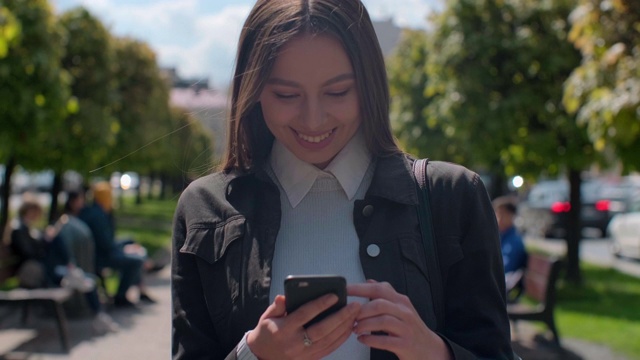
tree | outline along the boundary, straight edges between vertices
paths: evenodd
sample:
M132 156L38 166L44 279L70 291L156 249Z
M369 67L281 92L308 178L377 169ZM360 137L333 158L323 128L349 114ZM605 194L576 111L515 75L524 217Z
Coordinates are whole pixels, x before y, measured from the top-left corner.
M0 64L0 116L2 123L0 134L0 160L6 166L0 218L0 226L4 227L7 221L11 178L14 167L19 163L28 169L41 169L47 165L46 155L49 150L44 145L46 139L56 132L67 113L68 107L72 108L74 103L69 101L69 75L61 68L61 59L63 55L62 41L64 37L64 31L56 23L54 15L47 1L43 0L22 1L18 0L4 0L0 6L0 25L3 29L0 42L5 50L1 50Z
M571 113L577 113L578 123L587 125L590 137L598 151L603 152L611 148L622 161L624 171L640 170L640 91L640 3L636 0L583 0L571 15L572 23L570 39L581 52L583 61L573 72L566 84L564 96L564 103Z
M205 129L201 124L200 120L184 109L172 107L171 112L171 120L174 125L174 130L165 143L165 150L169 156L164 161L162 171L170 180L174 192L180 192L193 180L208 173L214 168L213 159L213 137L209 130Z
M444 12L434 19L435 29L426 67L427 79L426 96L431 99L425 110L426 121L442 128L445 135L456 143L466 143L467 165L486 166L493 174L524 175L530 179L545 175L556 175L564 171L568 176L571 186L570 228L567 235L568 253L568 279L580 283L579 244L581 236L579 220L581 172L595 161L596 156L584 129L576 125L575 118L564 110L562 103L563 84L571 72L579 63L579 54L567 40L568 27L567 18L574 5L572 1L500 0L453 0L448 2Z
M403 32L400 42L388 62L388 68L391 103L391 119L395 135L405 150L417 156L460 163L465 163L468 156L464 147L464 143L455 141L458 139L446 136L444 127L432 118L427 119L425 115L432 98L424 94L428 79L425 66L431 45L429 33L421 30L407 30Z
M57 196L62 187L62 175L65 170L72 169L84 174L94 169L106 158L115 142L115 135L119 129L119 125L113 114L116 98L115 58L110 34L101 22L84 8L76 8L63 13L59 18L59 25L66 30L67 36L64 44L65 54L61 61L62 66L67 70L71 77L71 91L77 106L76 111L68 116L58 129L55 136L48 136L44 141L49 149L45 157L50 160L48 166L54 170L54 182L51 193L50 221L55 217L57 208Z
M129 38L117 38L115 42L115 48L118 67L117 72L119 101L115 113L120 125L120 130L116 139L116 145L111 155L111 161L118 161L110 168L119 169L130 169L146 175L154 168L157 161L162 161L163 155L157 152L157 147L151 146L155 141L171 131L171 127L167 119L170 115L168 84L162 76L156 60L156 55L148 45L140 41Z
M3 6L0 6L0 59L7 57L10 48L15 46L20 35L21 31L19 22L11 11L7 8Z

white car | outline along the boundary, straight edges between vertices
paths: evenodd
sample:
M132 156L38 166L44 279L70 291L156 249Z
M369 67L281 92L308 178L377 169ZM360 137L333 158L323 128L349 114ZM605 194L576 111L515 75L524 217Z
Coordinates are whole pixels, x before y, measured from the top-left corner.
M615 215L609 223L607 231L611 239L612 248L613 254L619 257L624 256L640 259L640 197L636 197L629 205L628 211Z

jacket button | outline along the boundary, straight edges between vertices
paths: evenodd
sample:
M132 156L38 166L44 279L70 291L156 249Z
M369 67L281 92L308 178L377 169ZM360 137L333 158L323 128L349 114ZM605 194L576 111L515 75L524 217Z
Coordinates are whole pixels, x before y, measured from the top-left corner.
M378 245L374 244L371 244L367 246L367 254L371 257L377 257L380 253L380 248Z
M371 205L367 205L363 208L362 212L363 216L368 217L372 215L374 210L374 207Z

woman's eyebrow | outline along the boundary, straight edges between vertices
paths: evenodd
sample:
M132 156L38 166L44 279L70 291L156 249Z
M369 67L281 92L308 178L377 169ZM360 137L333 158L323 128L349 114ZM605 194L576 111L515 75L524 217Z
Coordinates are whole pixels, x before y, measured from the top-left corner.
M267 83L270 84L280 85L292 87L301 88L302 86L297 82L276 77L272 77L267 80ZM355 77L353 73L345 73L334 77L324 82L321 86L325 86L340 82L342 81L354 79Z

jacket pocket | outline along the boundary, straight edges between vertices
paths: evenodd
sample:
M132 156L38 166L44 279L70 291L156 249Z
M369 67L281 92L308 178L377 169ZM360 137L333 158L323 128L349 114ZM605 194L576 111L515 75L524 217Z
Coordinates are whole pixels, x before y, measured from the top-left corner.
M443 241L440 241L436 244L437 248L439 265L443 280L445 280L448 273L449 268L456 263L464 258L463 252L460 243L459 237L455 236L446 236ZM411 241L414 239L408 238L401 238L400 244L403 257L411 261L427 280L430 281L430 276L427 268L424 241L421 237L416 241Z
M405 236L400 236L399 239L401 253L404 259L410 263L410 267L405 265L405 272L411 272L410 270L420 275L430 282L425 260L425 251L422 243L422 239L416 239L415 236L407 235Z
M241 216L237 216L229 219L225 222L213 223L197 223L189 226L184 244L180 251L182 253L194 254L211 265L222 259L229 248L237 239L241 239L244 235L245 231L245 218Z

